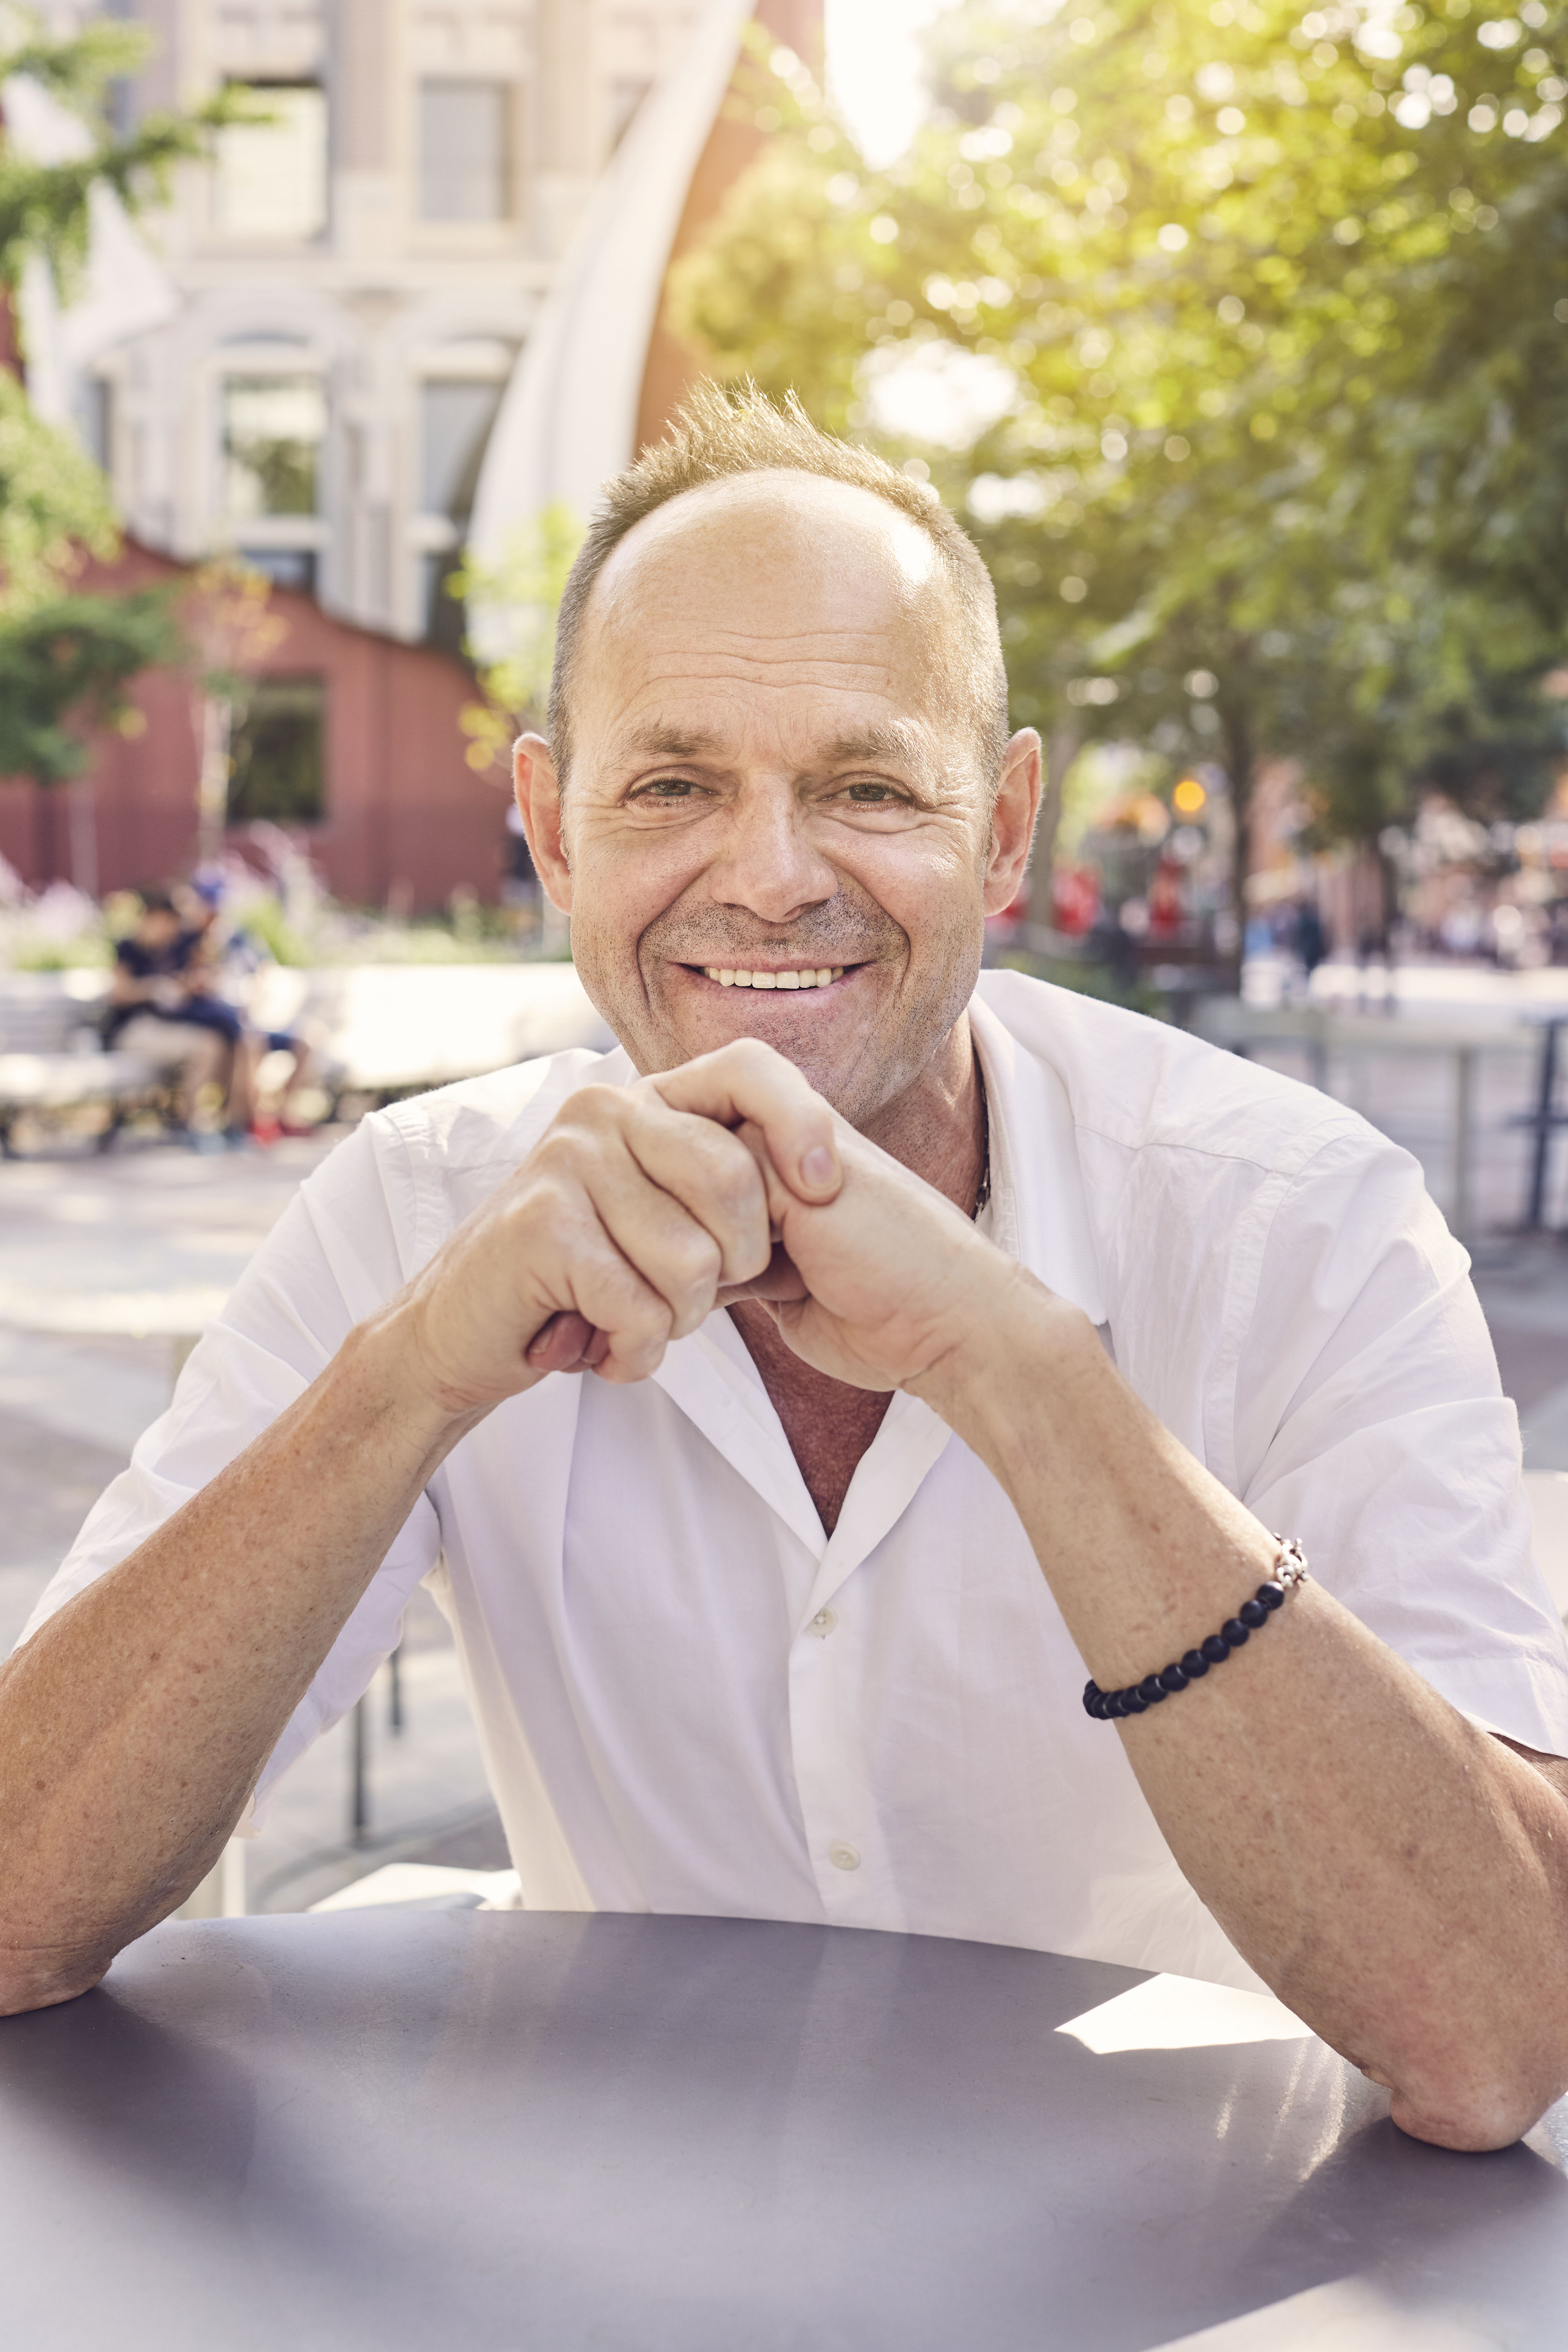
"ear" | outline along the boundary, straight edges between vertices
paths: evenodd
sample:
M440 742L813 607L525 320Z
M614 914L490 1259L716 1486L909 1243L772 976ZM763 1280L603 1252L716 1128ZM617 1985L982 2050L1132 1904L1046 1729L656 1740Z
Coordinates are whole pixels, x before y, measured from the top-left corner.
M1016 898L1026 871L1041 794L1042 767L1040 737L1032 730L1022 730L1012 738L1005 753L1002 779L992 815L991 835L984 881L984 910L987 917L1002 913Z
M562 835L562 806L560 787L551 750L543 737L527 732L516 741L513 753L514 793L530 850L547 897L561 912L570 915L572 908L572 876Z

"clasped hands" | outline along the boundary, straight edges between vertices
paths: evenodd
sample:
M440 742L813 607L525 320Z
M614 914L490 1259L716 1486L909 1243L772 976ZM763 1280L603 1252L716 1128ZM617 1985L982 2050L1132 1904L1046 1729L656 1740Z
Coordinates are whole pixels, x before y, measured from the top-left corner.
M1021 1281L1048 1297L936 1191L842 1120L793 1065L760 1041L745 1040L626 1087L589 1086L569 1098L525 1162L460 1228L396 1305L426 1381L452 1418L478 1415L553 1371L587 1370L617 1384L650 1376L670 1342L697 1329L712 1310L749 1298L766 1302L793 1349L819 1372L868 1390L917 1389L950 1418L938 1392Z

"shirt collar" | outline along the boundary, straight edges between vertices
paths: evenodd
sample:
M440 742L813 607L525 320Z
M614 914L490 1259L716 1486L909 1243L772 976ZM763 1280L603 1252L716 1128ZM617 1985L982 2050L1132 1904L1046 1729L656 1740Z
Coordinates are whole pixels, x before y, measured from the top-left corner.
M1093 1240L1070 1101L1061 1078L1048 1064L1022 1048L996 1015L976 996L968 1013L986 1089L991 1155L991 1236L999 1247L1019 1259L1049 1290L1081 1308L1098 1327L1106 1321L1102 1283Z

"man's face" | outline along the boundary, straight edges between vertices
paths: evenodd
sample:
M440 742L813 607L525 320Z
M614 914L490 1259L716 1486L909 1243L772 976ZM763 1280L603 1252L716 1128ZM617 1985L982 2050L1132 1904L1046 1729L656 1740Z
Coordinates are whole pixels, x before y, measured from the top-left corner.
M641 1071L668 1069L742 1035L759 1036L787 1055L848 1118L862 1125L919 1076L963 1013L978 971L984 917L1014 895L1035 797L1009 782L994 832L973 719L960 692L956 610L925 533L873 495L796 475L760 475L678 499L629 534L597 581L581 639L573 704L574 757L563 808L537 738L520 755L519 797L551 896L572 911L574 957L586 988ZM1025 738L1022 766L1038 769Z

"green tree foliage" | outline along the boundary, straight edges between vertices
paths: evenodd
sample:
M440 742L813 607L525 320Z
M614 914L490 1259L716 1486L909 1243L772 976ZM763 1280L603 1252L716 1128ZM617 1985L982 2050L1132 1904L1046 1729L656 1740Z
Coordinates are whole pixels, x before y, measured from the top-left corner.
M465 758L477 772L507 768L512 741L525 726L543 727L552 667L559 607L570 572L584 535L584 525L563 501L553 501L531 521L513 530L498 562L487 566L469 559L454 579L454 593L465 600L473 617L473 655L485 699L464 707L459 721L469 740Z
M124 715L123 688L142 670L182 657L182 635L165 597L153 592L128 595L65 595L0 621L0 775L26 775L47 786L80 774L89 757L80 727L115 721Z
M1376 11L1351 4L1301 11L1298 0L1151 0L1112 8L976 0L933 28L934 110L909 154L883 172L866 168L793 58L765 98L784 132L735 191L708 245L681 269L680 322L721 373L797 390L817 416L921 464L972 522L995 572L1019 719L1224 760L1243 816L1261 756L1293 754L1308 772L1325 834L1374 838L1425 773L1474 806L1514 813L1539 802L1563 742L1562 703L1539 691L1568 634L1568 22L1537 0L1507 16L1465 0ZM973 438L947 450L893 430L888 383L957 353L987 363L995 398Z
M73 436L45 424L34 412L18 378L0 369L0 617L24 614L56 596L79 566L83 552L108 558L118 544L113 512L104 478Z
M71 593L85 556L111 557L120 543L108 484L72 436L38 419L17 376L0 367L0 774L27 775L47 785L80 772L87 753L71 726L120 719L125 686L143 667L182 658L183 640L166 592L150 589L115 597ZM0 299L13 307L28 259L42 257L68 298L86 251L92 189L108 186L132 206L161 189L174 163L204 152L212 130L245 111L227 93L190 115L152 114L123 138L104 129L100 100L106 82L134 68L145 53L146 36L131 26L98 21L67 41L50 39L16 10L6 11L25 26L0 53L0 80L26 75L80 113L99 135L82 158L47 165L28 161L0 133Z
M14 289L30 256L42 255L68 295L87 248L91 191L96 185L110 188L132 209L165 187L173 165L205 153L211 131L231 121L255 119L247 100L226 89L191 113L152 112L125 136L111 135L103 125L102 96L109 82L132 73L144 60L150 40L142 29L123 22L92 21L68 40L50 39L34 21L32 27L0 51L0 79L22 76L42 84L61 102L82 115L98 136L83 156L45 165L25 158L7 143L0 144L0 282ZM6 18L26 20L26 12L10 7Z

